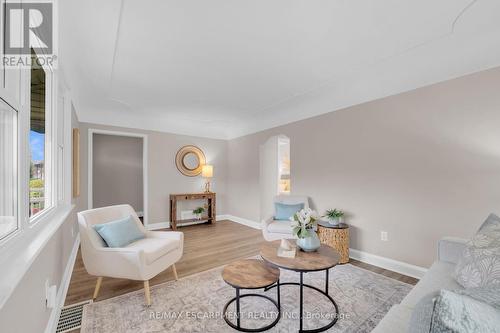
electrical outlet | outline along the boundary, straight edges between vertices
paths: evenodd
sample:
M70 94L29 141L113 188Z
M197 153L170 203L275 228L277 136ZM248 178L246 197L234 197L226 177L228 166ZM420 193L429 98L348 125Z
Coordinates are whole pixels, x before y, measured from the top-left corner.
M381 231L381 241L388 241L388 233L385 231Z
M55 285L50 286L49 279L47 279L45 283L46 299L46 307L49 308L53 308L56 306L57 290L57 286Z

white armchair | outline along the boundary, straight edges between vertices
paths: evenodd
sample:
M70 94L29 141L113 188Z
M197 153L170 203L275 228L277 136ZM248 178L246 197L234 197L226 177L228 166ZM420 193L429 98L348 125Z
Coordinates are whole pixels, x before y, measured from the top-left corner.
M291 221L275 220L274 218L275 214L273 212L273 215L263 220L262 223L263 237L264 235L265 240L270 241L282 239L293 239L295 238L292 233ZM274 198L274 203L278 202L286 204L298 204L303 203L305 208L309 208L308 196L286 195L279 195Z
M88 273L98 277L93 299L97 298L103 277L121 278L144 281L146 303L149 307L151 301L149 286L149 280L171 266L176 280L178 279L175 264L181 258L183 251L183 233L171 231L165 232L146 230L130 205L118 205L84 211L77 214L79 226L81 243L81 249L84 265ZM123 218L132 216L141 231L146 234L146 238L134 242L122 248L112 248L106 247L104 241L94 229L93 225L105 223Z

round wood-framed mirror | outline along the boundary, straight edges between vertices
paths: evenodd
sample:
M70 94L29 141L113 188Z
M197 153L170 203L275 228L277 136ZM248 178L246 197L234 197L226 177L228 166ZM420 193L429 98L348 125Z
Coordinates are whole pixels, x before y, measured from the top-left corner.
M201 149L195 146L191 145L187 145L179 149L175 157L175 161L177 168L183 175L187 176L192 177L196 176L200 174L202 170L202 166L206 163L205 155Z

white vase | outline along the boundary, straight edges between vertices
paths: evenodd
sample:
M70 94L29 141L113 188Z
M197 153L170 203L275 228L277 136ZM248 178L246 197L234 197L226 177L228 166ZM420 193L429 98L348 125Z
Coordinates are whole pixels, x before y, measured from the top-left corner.
M337 217L338 218L330 219L328 220L329 224L334 225L339 225L341 222L341 218Z
M313 252L315 251L321 246L319 238L315 230L309 230L309 236L304 238L299 238L297 241L297 246L301 249L306 252Z

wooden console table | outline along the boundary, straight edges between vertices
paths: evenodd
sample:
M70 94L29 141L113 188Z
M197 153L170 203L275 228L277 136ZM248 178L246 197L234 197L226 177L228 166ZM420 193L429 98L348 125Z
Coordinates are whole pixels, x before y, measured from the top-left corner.
M205 221L213 225L216 221L216 194L212 192L207 193L198 193L176 194L170 194L170 220L171 226L173 230L177 230L177 223L183 223L201 221ZM205 212L206 214L200 219L195 218L191 219L177 220L177 201L194 200L202 200L206 198L208 207Z

